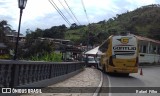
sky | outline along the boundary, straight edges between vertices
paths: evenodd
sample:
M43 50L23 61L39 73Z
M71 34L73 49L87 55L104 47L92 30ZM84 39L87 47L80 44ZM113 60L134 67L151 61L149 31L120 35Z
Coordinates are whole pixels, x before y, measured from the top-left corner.
M103 20L107 20L116 16L116 14L120 14L124 13L128 11L132 11L142 6L153 4L160 4L160 0L53 0L55 3L63 13L70 23L77 23L78 26L80 22L80 24L83 25L87 25L90 23L96 23ZM34 30L38 28L43 29L51 28L53 26L58 26L64 24L68 27L70 26L57 12L49 1L50 0L27 0L27 3L25 8L23 11L21 25L21 29L20 33L24 34L26 33L26 29ZM18 0L1 0L0 3L0 21L3 20L7 20L8 24L10 24L12 29L17 31L18 28L19 18L20 9L18 7ZM75 16L70 17L70 16L66 11L63 6L72 14L69 10L65 2L66 1L72 11L77 19L71 19ZM82 1L83 1L87 15L87 18L82 4ZM78 19L79 23L77 21ZM88 16L88 21L87 19Z

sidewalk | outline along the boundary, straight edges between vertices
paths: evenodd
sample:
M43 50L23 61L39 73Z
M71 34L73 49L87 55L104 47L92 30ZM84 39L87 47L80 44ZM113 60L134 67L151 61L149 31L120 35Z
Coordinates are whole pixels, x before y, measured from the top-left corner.
M99 70L92 68L85 68L84 71L83 71L76 75L62 82L57 83L53 85L47 87L98 87L100 82L101 76L101 72ZM93 96L93 93L42 93L40 94L23 94L20 96Z

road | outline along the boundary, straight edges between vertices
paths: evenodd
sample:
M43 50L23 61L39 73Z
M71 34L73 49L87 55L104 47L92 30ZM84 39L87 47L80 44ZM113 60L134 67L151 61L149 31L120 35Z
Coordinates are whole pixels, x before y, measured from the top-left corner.
M129 74L131 75L127 77L119 75L109 75L105 73L103 74L103 78L104 78L101 92L104 92L98 95L101 96L160 96L160 70L160 66L149 66L147 67L143 67L142 69L143 75L140 75L140 68L138 73ZM108 93L103 93L106 91L103 91L103 90L108 87L109 87L112 92ZM155 87L159 87L159 88L155 88ZM135 93L137 92L135 91L139 92L139 93ZM140 93L143 91L144 93ZM149 91L151 92L153 93L149 93ZM158 94L156 92L157 90ZM148 92L146 93L144 92ZM122 88L119 88L120 87ZM141 88L142 87L144 88Z

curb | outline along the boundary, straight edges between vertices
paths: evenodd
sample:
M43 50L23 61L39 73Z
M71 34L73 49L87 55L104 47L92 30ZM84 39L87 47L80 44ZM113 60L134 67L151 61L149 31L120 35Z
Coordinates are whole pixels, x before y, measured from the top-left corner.
M94 96L98 96L101 86L102 88L103 79L103 75L101 71L100 71L101 73L101 77L100 82L96 90L93 95Z
M160 67L160 65L146 65L144 66L139 66L139 68L143 68L156 67Z

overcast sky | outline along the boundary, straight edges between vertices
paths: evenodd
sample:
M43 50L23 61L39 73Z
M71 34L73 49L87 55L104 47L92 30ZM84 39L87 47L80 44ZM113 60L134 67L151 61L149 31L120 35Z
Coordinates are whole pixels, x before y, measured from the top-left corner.
M66 23L53 7L48 0L28 0L27 3L26 7L23 11L22 21L21 28L21 33L25 34L26 30L28 28L34 31L37 28L45 29L54 26L58 26L64 24L68 27L69 26L68 23ZM104 20L108 20L108 19L116 16L116 14L120 14L128 11L131 11L137 8L145 5L154 4L160 4L160 0L83 0L90 23L97 22ZM19 15L18 0L1 0L0 3L0 21L3 20L7 20L8 22L12 27L12 29L16 30L18 29ZM88 23L82 4L81 0L66 0L71 9L82 26L83 24L87 25ZM64 1L65 0L54 0L54 1L68 19L71 23L74 23L75 19L74 22L71 17L70 17L62 6L59 1L61 1L63 5L67 8L68 12L70 12L67 6Z

